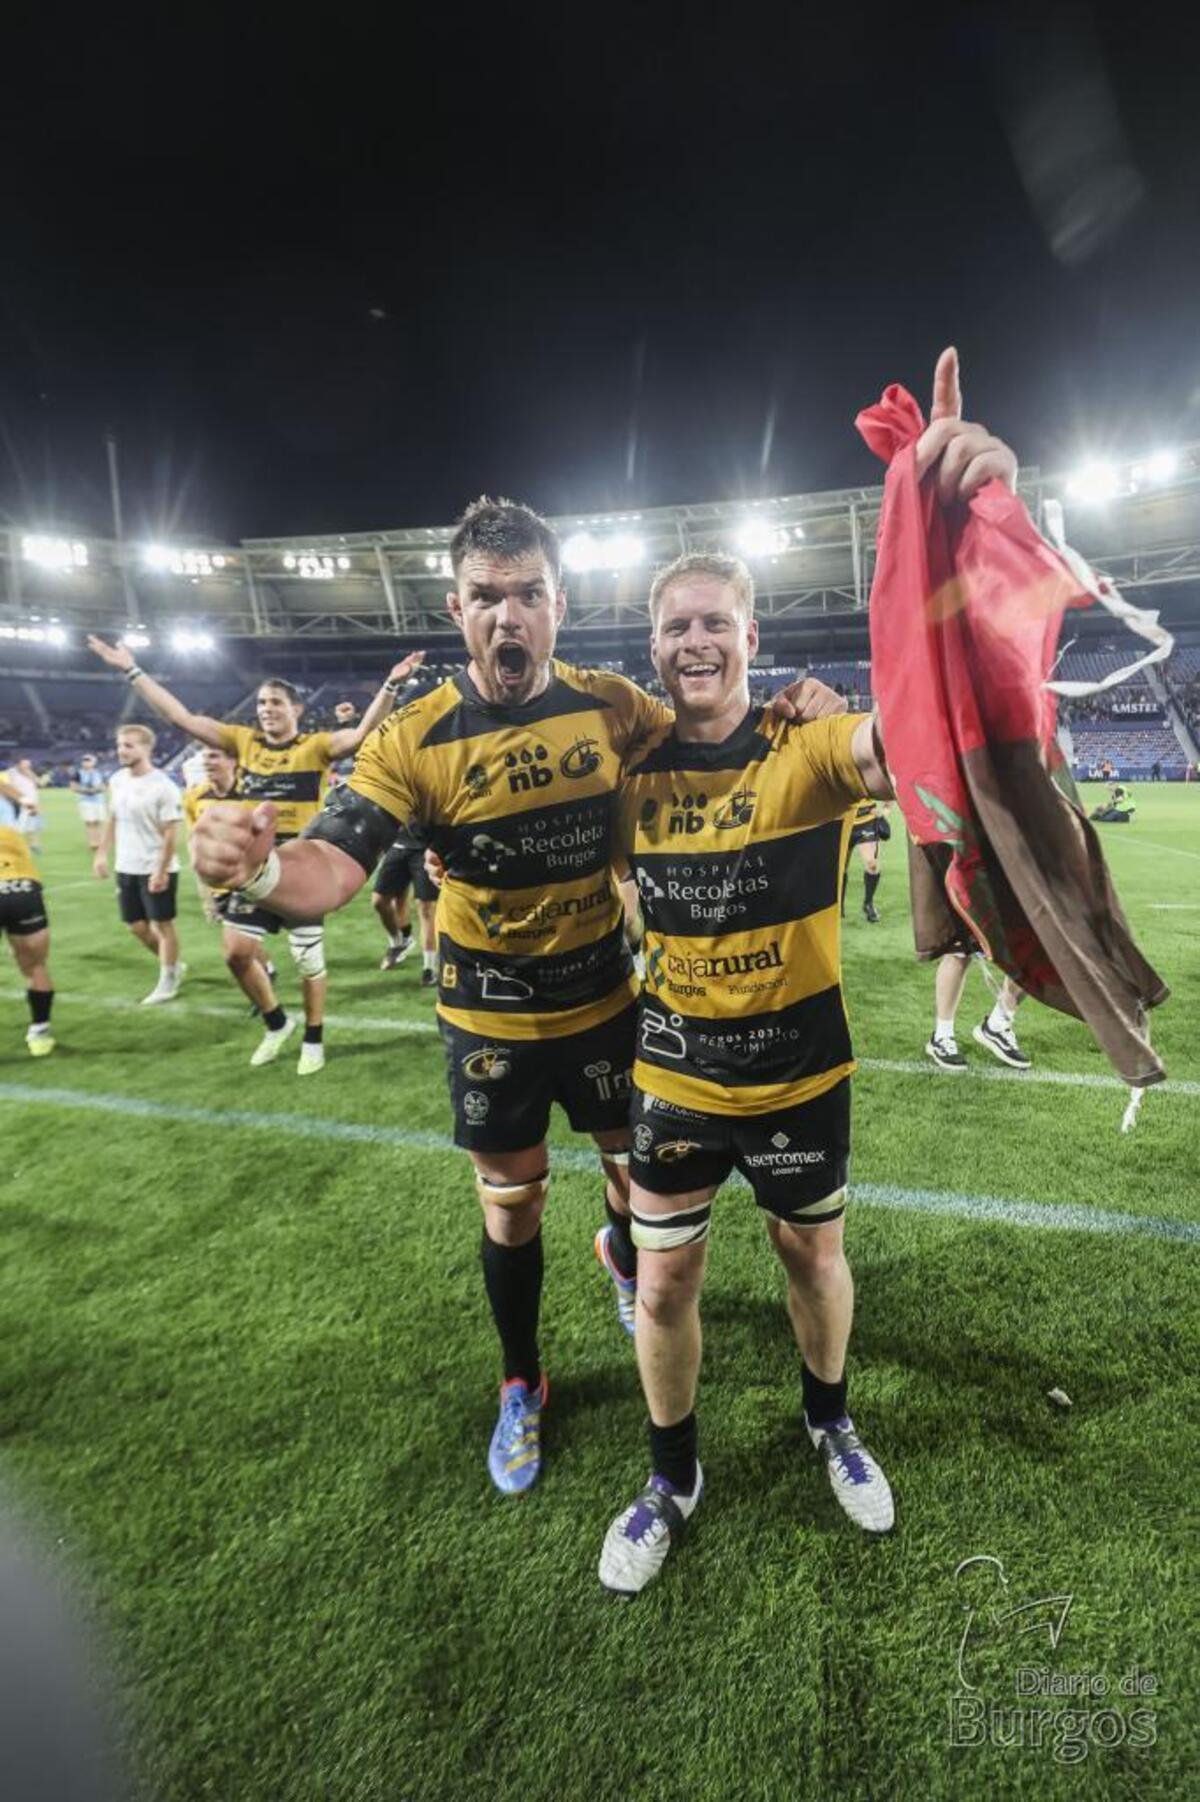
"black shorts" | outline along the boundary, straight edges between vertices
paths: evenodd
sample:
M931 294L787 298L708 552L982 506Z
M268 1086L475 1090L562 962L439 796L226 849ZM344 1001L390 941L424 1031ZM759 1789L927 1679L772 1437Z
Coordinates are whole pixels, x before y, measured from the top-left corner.
M720 1186L735 1167L747 1177L759 1205L778 1218L799 1225L819 1225L844 1213L850 1146L850 1079L844 1077L835 1087L812 1100L762 1115L725 1116L690 1110L635 1090L632 1114L633 1131L630 1167L632 1181L651 1194L670 1196Z
M537 1145L545 1139L552 1103L561 1104L574 1131L594 1134L628 1126L635 1040L636 1007L632 1004L608 1022L567 1037L511 1041L479 1036L440 1020L457 1146L480 1152L520 1151Z
M423 849L408 850L393 846L382 857L376 871L374 893L388 897L400 898L411 888L417 902L436 902L438 895L437 886L426 873Z
M0 932L16 937L32 935L49 927L45 910L42 885L34 879L0 879Z
M122 920L127 925L144 922L165 923L175 920L178 877L176 872L169 874L167 888L159 893L152 893L149 888L150 876L117 872L118 909Z
M862 825L853 827L850 834L849 845L851 849L862 844L886 842L890 835L890 829L885 821L871 821Z
M215 897L215 904L217 912L223 923L252 937L258 938L279 932L283 924L279 916L246 900L240 893L234 891Z

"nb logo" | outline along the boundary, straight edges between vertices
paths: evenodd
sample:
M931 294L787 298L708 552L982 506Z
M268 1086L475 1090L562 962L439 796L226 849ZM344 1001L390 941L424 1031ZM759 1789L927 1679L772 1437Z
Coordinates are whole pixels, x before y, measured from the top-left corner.
M538 745L535 750L523 749L519 752L510 752L505 755L505 765L509 772L509 786L512 793L527 792L550 785L553 780L554 772L545 766L548 755L545 745Z
M672 795L672 809L669 819L668 831L671 835L682 834L691 835L701 831L705 823L703 812L709 798L703 793L693 795L689 793L682 796Z

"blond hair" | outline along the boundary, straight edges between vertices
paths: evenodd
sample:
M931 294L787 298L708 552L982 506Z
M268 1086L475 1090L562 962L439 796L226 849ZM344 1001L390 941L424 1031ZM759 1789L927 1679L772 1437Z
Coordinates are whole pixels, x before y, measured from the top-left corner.
M650 589L649 607L652 623L656 624L658 610L666 590L680 580L694 576L707 576L732 587L740 610L748 621L754 616L755 593L753 576L747 565L735 556L714 552L691 552L683 554L656 572Z
M120 726L117 731L116 737L127 736L140 740L145 744L147 751L152 750L156 742L156 735L152 728L139 722Z

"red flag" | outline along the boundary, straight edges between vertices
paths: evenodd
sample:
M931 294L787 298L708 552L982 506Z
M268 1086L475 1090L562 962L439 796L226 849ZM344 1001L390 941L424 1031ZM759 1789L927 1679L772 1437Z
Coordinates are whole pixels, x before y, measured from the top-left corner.
M919 955L934 956L968 931L978 947L1032 996L1087 1022L1123 1079L1136 1086L1160 1080L1166 1072L1147 1040L1145 1013L1169 992L1132 942L1094 832L1078 803L1055 738L1056 702L1046 690L1064 611L1091 598L1066 561L1037 531L1022 502L995 480L966 503L943 509L933 484L918 481L915 444L926 423L908 391L894 385L856 421L865 442L888 464L870 606L872 676L891 780L916 845L944 848L926 860L929 877L914 882L914 921Z

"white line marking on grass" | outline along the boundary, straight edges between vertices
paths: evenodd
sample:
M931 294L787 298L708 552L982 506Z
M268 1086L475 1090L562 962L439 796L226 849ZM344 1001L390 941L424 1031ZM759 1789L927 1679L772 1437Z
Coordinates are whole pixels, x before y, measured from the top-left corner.
M970 1065L966 1071L953 1073L950 1077L930 1061L861 1058L857 1060L860 1070L926 1077L942 1082L953 1081L959 1084L970 1079L1027 1085L1035 1084L1115 1090L1128 1094L1129 1086L1116 1076L1037 1069L1019 1071ZM1151 1087L1155 1093L1193 1097L1200 1096L1200 1081L1169 1080Z
M445 1135L435 1132L268 1111L222 1110L96 1092L0 1082L0 1099L24 1104L226 1129L239 1128L319 1140L382 1145L410 1151L461 1155ZM853 1201L869 1206L942 1215L1007 1225L1176 1240L1200 1245L1200 1223L1166 1217L1134 1215L1073 1204L1047 1204L942 1191L908 1190L892 1184L853 1183ZM554 1146L551 1155L556 1165L595 1175L596 1153Z
M391 1020L378 1016L333 1013L325 1015L325 1024L332 1028L407 1035L426 1035L438 1032L434 1021ZM61 1008L73 1008L96 1012L127 1011L147 1016L152 1010L143 1008L141 1001L125 996L72 995L70 991L58 990L55 1001ZM152 1011L159 1013L164 1007L174 1014L238 1020L250 1025L248 1006L176 1000ZM24 999L25 990L9 989L0 992L3 998L9 1000Z
M1175 904L1149 904L1152 911L1193 911L1200 908L1200 903L1177 903Z
M1145 848L1177 854L1196 861L1200 861L1200 853L1190 851L1180 847L1155 841L1146 840L1140 836L1136 838L1123 839L1119 841L1123 846L1128 845L1135 848Z

